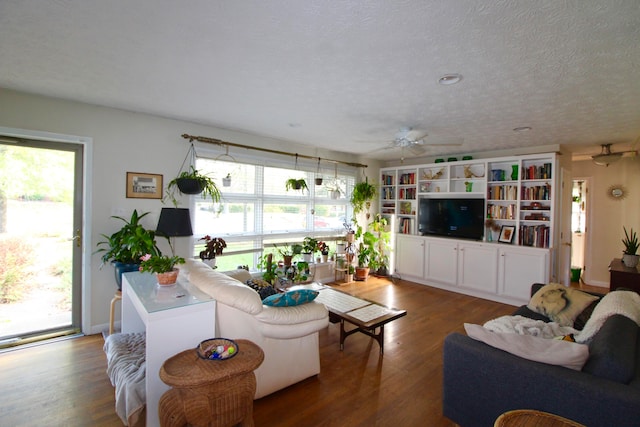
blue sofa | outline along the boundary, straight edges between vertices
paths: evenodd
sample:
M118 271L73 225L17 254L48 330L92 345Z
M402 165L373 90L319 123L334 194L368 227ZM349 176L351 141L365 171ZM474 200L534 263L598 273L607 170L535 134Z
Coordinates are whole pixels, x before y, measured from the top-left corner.
M444 339L443 415L463 427L492 426L497 417L504 412L517 409L534 409L559 415L591 427L603 426L640 426L640 329L632 319L619 315L612 315L605 323L589 344L589 358L581 371L527 360L490 346L459 333L452 333ZM542 320L547 319L523 306L514 313ZM532 295L542 285L536 283L532 288ZM585 311L588 316L597 302Z

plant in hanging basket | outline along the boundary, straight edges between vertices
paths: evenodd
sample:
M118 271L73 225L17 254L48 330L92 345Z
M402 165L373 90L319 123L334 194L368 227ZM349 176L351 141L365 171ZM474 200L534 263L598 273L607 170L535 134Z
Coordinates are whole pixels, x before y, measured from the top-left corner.
M181 172L178 176L169 182L165 197L171 201L173 205L177 207L179 203L176 197L176 190L183 194L198 194L202 193L204 199L210 198L213 203L218 203L221 198L221 193L213 179L206 175L201 173L192 166L190 166L190 170Z
M285 183L285 187L287 191L292 190L297 190L304 191L305 189L308 190L308 187L305 179L301 179L289 178Z
M358 213L363 211L365 205L371 202L376 196L377 192L376 187L368 182L368 178L366 178L364 182L360 182L355 185L352 192L351 199L351 204L352 204L354 213Z

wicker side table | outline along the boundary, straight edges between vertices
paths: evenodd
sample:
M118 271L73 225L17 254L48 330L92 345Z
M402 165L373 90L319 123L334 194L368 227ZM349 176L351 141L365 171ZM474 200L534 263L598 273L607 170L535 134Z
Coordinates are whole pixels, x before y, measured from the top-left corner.
M195 349L187 350L177 354L166 360L160 370L160 379L173 388L162 395L159 404L159 416L161 426L231 426L239 424L243 426L253 426L253 400L256 388L256 380L253 371L262 363L264 356L262 349L251 341L236 339L239 350L235 357L225 360L204 360L199 358Z

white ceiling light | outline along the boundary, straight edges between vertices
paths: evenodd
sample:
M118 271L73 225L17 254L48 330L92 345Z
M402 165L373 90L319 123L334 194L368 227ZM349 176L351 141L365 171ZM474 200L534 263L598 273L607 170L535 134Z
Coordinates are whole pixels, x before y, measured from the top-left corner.
M453 73L455 74L447 74L443 76L438 79L438 83L442 85L451 85L459 83L462 79L462 75Z
M611 163L613 163L621 159L624 152L612 153L610 148L612 144L602 144L602 153L592 156L592 160L596 165L607 166Z

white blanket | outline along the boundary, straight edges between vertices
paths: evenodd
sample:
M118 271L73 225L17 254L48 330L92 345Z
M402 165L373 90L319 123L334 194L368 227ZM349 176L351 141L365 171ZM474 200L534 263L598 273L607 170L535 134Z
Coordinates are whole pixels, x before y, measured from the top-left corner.
M609 316L616 314L620 314L625 316L636 322L640 326L640 295L632 291L614 291L605 295L602 299L596 306L591 316L585 325L584 329L575 336L576 342L582 343L586 343L590 341L600 329Z
M578 331L572 327L562 326L555 322L545 322L540 320L536 320L518 315L516 316L503 316L486 322L483 326L490 331L504 333L514 333L522 335L528 335L543 338L552 338L572 334L576 334Z
M145 333L125 334L111 334L105 341L104 350L107 356L107 373L116 392L116 412L126 426L138 425L144 421L140 418L143 416L146 403L145 376L146 371L145 358Z

